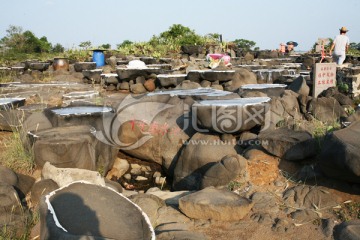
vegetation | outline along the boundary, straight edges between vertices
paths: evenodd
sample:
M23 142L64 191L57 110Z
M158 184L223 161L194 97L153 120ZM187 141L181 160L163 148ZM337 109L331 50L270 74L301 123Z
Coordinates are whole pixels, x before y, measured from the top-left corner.
M252 49L254 46L255 48L256 43L253 41L248 40L244 39L236 39L232 42L235 43L238 47L238 48L242 49L244 51L248 51Z
M22 143L20 134L18 131L14 130L13 134L8 138L3 140L4 149L0 157L0 162L4 164L7 167L12 169L17 172L28 173L32 173L34 166L34 159L32 154L27 151L24 147L23 143Z

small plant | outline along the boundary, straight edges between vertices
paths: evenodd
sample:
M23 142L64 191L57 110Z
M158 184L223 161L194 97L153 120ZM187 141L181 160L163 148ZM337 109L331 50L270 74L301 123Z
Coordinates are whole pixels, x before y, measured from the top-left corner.
M238 190L241 186L242 184L240 182L236 181L230 181L227 186L227 188L229 191L233 191Z

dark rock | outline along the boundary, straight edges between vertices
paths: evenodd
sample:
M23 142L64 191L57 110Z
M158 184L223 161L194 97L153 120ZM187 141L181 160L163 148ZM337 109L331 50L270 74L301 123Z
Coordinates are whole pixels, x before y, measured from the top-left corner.
M337 206L337 203L333 196L324 189L320 187L316 187L303 185L304 186L298 186L291 188L284 192L283 197L285 204L293 209L303 210L305 209L312 210L316 210L329 208Z
M338 225L334 228L334 239L337 240L356 240L360 239L360 220L358 219L354 220L352 220L350 221L344 222Z
M230 180L227 175L223 175L226 171L225 163L220 161L227 156L237 156L237 151L241 151L239 147L233 142L220 144L222 143L219 136L215 135L209 135L197 133L189 140L189 143L182 151L175 168L174 173L173 188L176 190L200 190L203 184L202 181L205 174L210 170L208 177L214 178L211 182L218 182L222 184L225 182L220 180L222 179ZM238 157L230 158L226 161L229 166L238 167L236 168L229 171L234 173L230 175L233 177L242 170L240 162L234 161ZM215 170L219 170L224 168L221 174L216 172ZM199 142L203 142L205 144L199 144Z
M311 100L309 104L308 111L309 112L317 119L321 121L326 123L330 123L330 124L335 122L341 117L347 117L347 114L336 99L331 97L330 98L322 97L320 98L316 98Z
M35 182L35 180L32 176L24 175L26 174L17 173L18 178L18 182L15 188L17 191L20 198L20 199L24 199L26 196L30 191L32 187Z
M41 197L46 195L55 190L59 188L59 187L53 180L49 179L45 179L37 182L32 186L31 193L31 201L34 206L37 206L39 202Z
M300 131L296 131L286 128L278 128L280 129L264 131L259 134L259 138L262 143L262 147L266 149L270 153L278 157L283 158L290 161L294 161L303 160L309 157L316 155L317 148L312 139L312 135L307 132Z
M0 233L5 229L8 235L6 239L20 239L26 232L26 219L27 217L23 207L16 191L12 186L5 184L0 183L0 229L1 229Z
M356 121L348 127L334 132L327 135L324 140L322 146L321 152L319 158L319 164L321 169L327 176L352 182L360 183L360 142L358 141L360 137L360 121Z
M250 211L253 205L253 204L249 199L241 197L237 194L227 190L222 190L211 187L185 196L179 199L179 207L182 212L187 216L191 218L198 219L208 219L222 221L238 221L244 218Z
M165 206L165 202L158 197L154 195L150 194L137 194L129 197L130 200L136 204L146 213L150 220L152 225L154 226L156 225L159 214L158 212L161 207Z
M188 80L185 80L179 84L176 88L177 89L184 89L182 90L191 89L196 89L201 87L200 84L196 83L197 82L192 82Z
M335 224L334 220L333 220L329 218L327 219L321 219L321 227L323 234L327 237L329 237L333 235L333 232Z
M94 237L94 239L101 239L105 238L112 239L155 239L154 231L146 214L141 211L139 207L120 194L107 188L90 184L82 183L73 183L68 186L50 194L42 198L40 203L41 239L70 239L72 240L84 238ZM62 228L58 226L55 221L55 216L58 221ZM52 207L53 211L48 210ZM49 201L45 201L47 197Z
M138 78L137 76L135 80L136 84L140 84L138 83L143 84L144 84L146 80L144 76L138 76Z
M203 46L199 45L185 45L181 46L181 51L186 54L192 55L193 54L199 54L203 52Z
M18 177L17 177L16 173L9 168L0 165L0 184L3 184L13 186L17 185L18 181Z
M306 82L305 78L303 76L299 76L301 77L296 78L289 86L288 88L293 91L297 93L302 95L307 96L309 95L310 89Z
M147 91L143 84L139 83L134 84L130 85L130 89L132 93L137 94L142 94L147 92Z

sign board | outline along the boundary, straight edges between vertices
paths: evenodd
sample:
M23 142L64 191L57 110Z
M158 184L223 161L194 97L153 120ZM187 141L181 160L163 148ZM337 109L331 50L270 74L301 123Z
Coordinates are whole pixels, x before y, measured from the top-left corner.
M328 88L336 86L336 63L316 63L315 66L314 78L313 87L313 97L317 98L319 94Z

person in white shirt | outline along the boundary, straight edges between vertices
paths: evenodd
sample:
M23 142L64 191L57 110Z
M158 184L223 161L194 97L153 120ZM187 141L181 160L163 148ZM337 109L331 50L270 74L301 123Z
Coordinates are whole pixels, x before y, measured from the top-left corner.
M340 30L340 34L336 36L330 49L330 55L334 56L333 57L334 62L335 62L339 65L343 64L344 61L346 57L346 52L347 52L349 47L350 41L347 35L345 34L349 31L348 30L345 26L338 30ZM333 49L334 51L332 55L332 53Z

